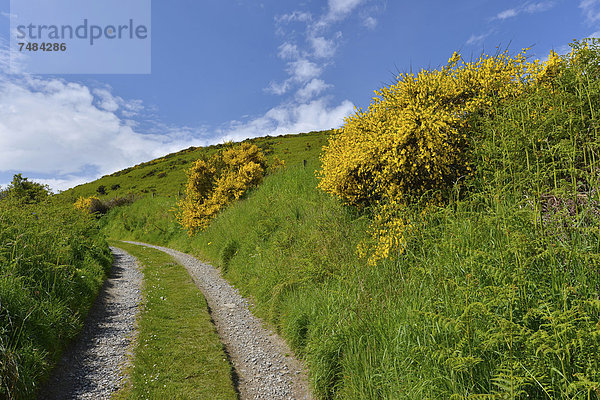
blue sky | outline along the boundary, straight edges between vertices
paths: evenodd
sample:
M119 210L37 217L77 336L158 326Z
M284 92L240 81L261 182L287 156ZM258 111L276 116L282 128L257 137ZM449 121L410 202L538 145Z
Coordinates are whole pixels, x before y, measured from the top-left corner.
M293 1L277 0L177 0L152 2L152 73L143 75L56 75L8 74L7 63L10 28L10 5L8 0L0 0L0 185L6 185L17 172L61 190L115 171L183 148L259 136L301 132L339 127L355 107L367 107L376 89L391 82L398 73L441 66L457 50L467 57L496 52L496 46L516 53L528 46L532 57L544 59L552 48L563 52L571 40L600 35L600 0L458 0L454 1L436 0L406 1L400 0L318 0Z

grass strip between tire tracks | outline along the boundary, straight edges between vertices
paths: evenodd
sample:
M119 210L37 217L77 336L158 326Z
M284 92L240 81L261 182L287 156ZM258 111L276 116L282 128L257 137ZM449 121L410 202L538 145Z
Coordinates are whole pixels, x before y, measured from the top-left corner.
M120 242L114 241L110 244L124 249L139 260L144 277L143 295L145 303L139 322L139 334L134 354L129 383L114 397L118 399L236 399L237 395L231 377L231 369L209 314L206 301L184 268L178 264L168 255L157 250Z

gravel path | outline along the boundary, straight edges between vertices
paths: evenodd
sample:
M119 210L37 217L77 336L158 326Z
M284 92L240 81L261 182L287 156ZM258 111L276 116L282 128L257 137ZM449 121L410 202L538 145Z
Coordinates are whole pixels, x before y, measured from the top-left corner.
M119 389L125 381L123 372L129 361L136 335L136 320L142 300L141 291L142 275L138 268L136 259L121 249L110 247L115 257L111 274L104 285L89 313L82 331L74 344L65 351L63 357L47 385L40 390L40 399L66 399L109 399L111 394Z
M248 301L241 296L238 291L226 282L215 268L198 260L190 255L167 248L136 242L128 242L135 244L142 245L160 250L172 256L187 269L193 279L206 298L218 332L230 357L238 379L238 389L242 400L256 399L279 400L303 400L312 399L304 370L300 362L293 357L292 352L283 340L277 335L265 328L261 320L250 313Z

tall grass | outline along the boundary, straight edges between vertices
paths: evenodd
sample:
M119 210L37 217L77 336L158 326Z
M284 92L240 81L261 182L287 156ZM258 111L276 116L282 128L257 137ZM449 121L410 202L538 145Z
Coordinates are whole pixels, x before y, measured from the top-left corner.
M49 372L63 348L78 332L90 306L103 282L111 262L110 252L94 221L76 210L47 203L35 205L12 205L7 201L0 201L0 397L10 399L21 399L34 397L39 384Z

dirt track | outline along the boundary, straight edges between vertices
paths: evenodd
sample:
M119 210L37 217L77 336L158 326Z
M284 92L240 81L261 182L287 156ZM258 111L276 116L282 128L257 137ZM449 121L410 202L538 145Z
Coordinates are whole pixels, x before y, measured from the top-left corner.
M233 364L238 380L237 384L241 399L296 400L312 399L305 372L300 362L294 358L293 353L282 339L277 335L265 328L263 323L249 311L248 302L226 281L215 268L187 254L163 247L136 242L128 242L134 244L142 245L160 250L174 257L176 261L184 266L206 298L217 330Z

